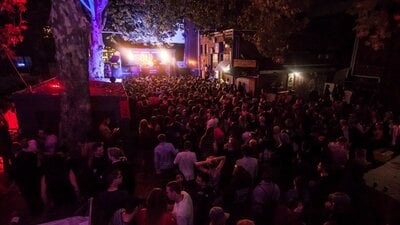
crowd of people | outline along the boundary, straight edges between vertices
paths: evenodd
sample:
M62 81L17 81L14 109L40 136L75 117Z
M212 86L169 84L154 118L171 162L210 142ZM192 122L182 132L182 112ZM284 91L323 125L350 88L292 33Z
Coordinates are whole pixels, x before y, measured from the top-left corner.
M399 124L392 112L386 112L380 105L368 105L356 99L349 101L340 95L319 94L315 92L307 98L288 93L280 95L263 91L256 95L234 85L204 80L189 76L151 76L125 79L124 86L130 99L132 118L132 132L135 137L134 145L124 150L114 138L118 130L109 128L109 118L105 119L98 128L100 139L96 142L79 144L83 155L78 159L69 158L65 149L57 145L57 136L40 131L35 136L21 139L13 144L13 162L10 172L33 214L63 210L84 199L94 196L92 224L182 225L227 224L249 225L296 224L355 224L354 210L362 201L360 194L363 187L362 175L374 163L373 150L384 147L398 148ZM144 179L153 179L156 184L147 196L135 196L137 173L143 174Z

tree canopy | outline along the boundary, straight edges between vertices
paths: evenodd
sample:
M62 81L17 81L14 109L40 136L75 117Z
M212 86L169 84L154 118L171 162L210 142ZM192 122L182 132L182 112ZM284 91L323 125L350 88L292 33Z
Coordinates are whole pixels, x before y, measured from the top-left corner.
M2 0L0 3L0 15L2 19L1 22L7 21L4 23L0 24L0 52L4 52L8 57L13 57L14 53L13 48L18 44L23 41L23 31L27 30L26 22L23 17L23 13L27 10L26 6L27 0Z
M254 34L249 39L254 43L262 55L272 58L276 62L281 63L284 59L284 53L289 47L288 42L291 35L303 29L307 25L308 21L304 14L305 10L309 7L309 1L305 0L306 1L286 0L274 1L252 0L250 5L239 18L239 24L244 28L254 30Z
M218 31L231 28L242 30L250 31L251 35L247 35L246 38L254 43L261 54L272 59L277 62L282 62L285 51L289 48L289 38L306 27L309 21L308 15L313 9L312 7L320 2L316 0L306 0L302 1L292 0L185 0L186 6L183 14L185 18L189 18L198 28L204 31ZM400 0L355 0L348 12L355 17L355 25L354 29L357 36L365 40L365 44L376 50L382 49L386 39L391 37L392 33L398 31L400 24ZM337 2L331 1L336 4Z
M356 0L352 7L349 11L351 14L356 16L356 24L354 28L357 36L362 39L365 40L365 44L375 50L379 50L384 48L384 40L391 37L392 33L399 29L400 25L400 0L387 0L383 1L373 0Z
M217 1L213 0L202 1L195 0L191 0L185 9L185 18L189 18L194 24L205 32L210 31L218 31L231 28L246 31L245 38L254 43L260 53L267 57L271 58L277 62L282 62L284 53L288 48L288 38L294 33L304 28L308 21L303 12L309 7L309 0L302 1L290 0L221 0Z
M110 0L108 10L108 17L106 29L118 32L126 40L148 43L162 42L167 38L173 36L178 28L181 28L183 19L188 20L198 29L203 33L219 31L226 29L234 29L252 31L245 37L254 43L262 54L279 62L283 61L283 54L288 47L287 41L290 35L304 28L307 22L304 12L309 5L309 1L283 0L266 1L260 0L183 0L179 1L173 0L160 0L154 1L150 0L142 1L118 0Z
M180 11L179 7L176 3L176 1L168 0L147 1L143 2L139 1L123 0L110 0L107 11L108 17L107 16L106 30L112 31L118 33L124 40L128 40L132 42L149 43L151 44L164 42L168 38L174 36L177 30L182 27L182 18L180 15Z

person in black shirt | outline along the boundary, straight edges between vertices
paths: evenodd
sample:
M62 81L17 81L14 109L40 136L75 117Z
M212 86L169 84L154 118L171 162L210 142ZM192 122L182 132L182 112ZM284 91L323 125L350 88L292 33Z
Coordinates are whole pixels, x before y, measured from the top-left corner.
M70 164L70 162L66 156L61 150L57 152L49 152L45 157L42 164L43 174L41 178L41 193L42 199L49 214L50 213L54 213L54 217L60 213L68 215L69 211L74 209L80 194L76 176Z
M107 149L108 155L109 160L111 161L111 165L109 166L108 171L113 171L111 170L117 169L121 171L123 178L121 186L120 184L120 189L123 190L127 191L128 193L133 194L135 189L135 178L132 166L129 163L126 158L122 149L116 147L112 147Z
M209 175L204 173L199 173L196 178L196 188L195 193L191 196L193 196L194 214L194 223L197 225L203 225L207 222L207 218L208 210L210 209L214 202L217 196L216 192L209 184Z
M38 159L36 154L27 150L26 145L22 150L20 146L14 146L17 148L15 154L15 159L13 163L12 177L15 182L18 186L20 191L30 210L33 215L37 215L40 214L43 208L43 204L40 197L40 174L38 164Z
M93 225L99 225L108 224L115 211L121 208L124 208L131 198L131 196L125 191L118 188L122 184L123 176L121 170L115 168L108 172L106 176L107 190L104 192L100 193L98 197L94 199L94 208Z

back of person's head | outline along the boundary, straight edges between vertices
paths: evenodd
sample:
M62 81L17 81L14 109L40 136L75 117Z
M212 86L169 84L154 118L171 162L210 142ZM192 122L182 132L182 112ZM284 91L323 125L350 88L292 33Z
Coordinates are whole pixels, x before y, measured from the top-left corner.
M273 133L276 134L280 133L281 131L280 127L277 125L276 124L273 128Z
M201 179L198 181L205 183L203 184L208 184L210 179L210 176L206 173L201 173L201 172L197 174L197 177Z
M180 172L178 172L175 176L175 182L176 180L179 184L180 183L181 186L183 186L185 182L185 178L183 174Z
M111 158L112 157L116 159L119 159L124 156L124 154L122 150L123 149L121 149L117 147L111 147L107 149L108 154Z
M122 176L121 173L122 172L118 169L113 169L109 171L106 173L105 180L108 188L109 187L110 187L114 180Z
M155 115L151 116L151 118L150 122L153 123L157 123L158 122L157 119L158 121L157 116L153 116ZM155 114L157 114L159 113L155 111Z
M125 212L130 214L131 213L136 209L138 208L141 203L139 202L142 201L136 198L130 198L125 204L124 206Z
M326 221L323 225L337 225L339 224L335 221L331 220L330 221Z
M58 137L56 135L52 134L48 135L47 136L45 142L45 151L48 152L53 152L57 149L58 141Z
M166 142L166 135L164 134L159 134L157 137L157 138L159 141L160 142Z
M37 132L37 134L38 138L45 139L47 135L47 134L44 129L39 129Z
M182 189L182 186L176 181L171 181L165 186L169 187L170 191L172 192L179 193L177 194L181 193Z
M155 222L155 223L149 223L152 224L156 224L156 223L161 216L163 213L167 211L167 197L165 193L162 189L158 188L154 188L149 194L146 201L147 210L147 214L149 221L150 222Z
M263 167L262 176L262 180L267 181L265 182L269 182L272 181L273 177L273 170L272 172L270 167L265 167L264 169Z
M146 119L142 119L139 124L139 132L144 129L146 129L148 126L148 121Z
M38 144L36 140L34 139L29 140L27 141L28 147L27 145L27 150L31 152L37 152L39 151L38 146Z
M208 167L208 168L212 169L216 168L219 164L219 161L218 160L214 160L215 158L215 156L208 156L207 159L209 161L207 165Z
M252 148L256 148L258 144L257 140L253 138L251 139L250 139L249 143L249 147ZM251 136L254 137L254 135Z
M243 219L239 220L236 224L237 225L255 225L254 221L247 219Z
M191 142L187 140L187 141L184 142L184 146L183 146L185 150L188 149L190 150L192 146Z
M243 144L241 147L241 151L243 155L248 156L252 155L251 154L251 149L247 144Z
M225 212L223 208L216 206L215 206L211 208L209 212L210 224L217 225L222 225L226 224L226 220L230 217L230 214Z
M346 193L340 192L336 192L328 195L328 201L332 203L332 205L331 210L332 210L337 213L346 213L350 212L351 208L351 199Z

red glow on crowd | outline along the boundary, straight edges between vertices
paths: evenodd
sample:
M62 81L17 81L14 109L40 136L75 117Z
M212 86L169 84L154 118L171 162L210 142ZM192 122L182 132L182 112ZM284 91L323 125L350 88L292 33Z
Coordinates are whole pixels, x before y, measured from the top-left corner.
M89 83L89 90L91 96L127 96L121 83L113 83L90 80ZM31 92L27 89L24 93L43 95L59 95L64 87L57 78L53 78L38 85L32 88Z
M0 157L0 174L3 174L4 172L4 164L3 159L4 158Z

